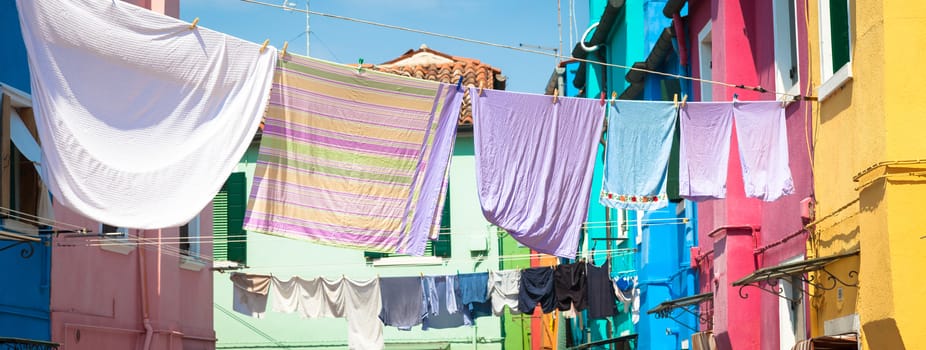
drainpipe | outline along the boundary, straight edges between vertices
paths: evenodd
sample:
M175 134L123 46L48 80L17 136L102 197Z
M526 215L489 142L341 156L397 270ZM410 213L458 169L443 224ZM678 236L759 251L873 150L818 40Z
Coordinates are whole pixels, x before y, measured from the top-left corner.
M143 350L149 350L151 341L153 334L153 329L150 322L148 308L147 286L144 253L144 247L139 245L137 257L138 256L140 279L140 289L143 323L145 330L145 337ZM143 231L141 231L139 235L143 235Z
M758 254L755 254L755 249L757 249L759 244L759 239L758 234L761 229L761 225L724 225L726 226L721 226L715 229L708 234L708 236L713 238L715 235L722 231L726 231L738 229L743 230L747 229L751 231L751 235L753 240L753 250L754 261L755 267L763 266L760 263Z

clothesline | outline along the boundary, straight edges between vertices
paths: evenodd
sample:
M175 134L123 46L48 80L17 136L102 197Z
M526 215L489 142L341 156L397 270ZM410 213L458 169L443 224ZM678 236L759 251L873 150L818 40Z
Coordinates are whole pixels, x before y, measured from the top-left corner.
M249 235L225 235L221 236L211 235L198 235L185 237L175 236L157 238L136 236L131 236L123 237L117 236L106 238L92 238L85 240L89 242L105 242L109 245L127 244L136 241L148 241L154 238L165 243L162 244L168 244L180 242L209 242L217 240L227 240L231 243L231 239L245 238ZM594 225L583 225L583 228L613 228L645 226L643 227L656 226L676 225L688 223L687 219L682 218L671 222L656 221L656 223L614 223L608 224L604 222ZM440 232L450 234L456 237L484 237L495 233L486 231L455 230L451 229L441 229ZM502 229L500 233L506 233Z
M5 207L0 207L0 215L7 216L18 220L23 221L41 226L60 227L67 227L78 231L85 232L87 231L85 227L64 222L31 214Z
M760 86L748 86L744 84L736 84L708 79L699 78L624 65L602 62L563 55L557 52L552 53L521 47L495 43L452 35L444 34L400 26L376 22L345 16L331 14L262 2L254 0L239 0L244 2L297 12L365 24L431 36L455 40L476 44L554 57L563 60L572 60L592 64L629 70L687 80L758 92L790 97L796 100L817 100L812 96L798 95L782 92L768 90Z

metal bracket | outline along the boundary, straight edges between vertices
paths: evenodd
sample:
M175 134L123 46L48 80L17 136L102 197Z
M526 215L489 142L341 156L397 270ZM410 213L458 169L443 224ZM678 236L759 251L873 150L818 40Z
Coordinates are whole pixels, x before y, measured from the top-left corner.
M690 326L686 322L682 322L679 318L683 315L681 313L677 315L673 315L673 311L677 309L696 317L699 323L703 324L708 325L708 328L712 328L712 321L711 317L707 314L703 314L699 312L695 312L688 307L693 306L698 307L695 305L677 307L673 309L660 312L656 313L657 318L666 318L670 319L683 326L695 332L700 330Z
M6 246L1 248L0 247L0 252L23 244L27 245L21 249L20 254L23 259L27 259L31 257L34 253L34 248L33 243L37 243L32 241L16 241Z
M764 281L765 287L762 286L763 281L760 281L740 286L738 293L741 299L747 299L750 295L743 290L747 287L753 287L768 293L789 301L793 305L799 303L801 299L800 295L793 298L790 298L782 294L784 290L780 283L779 278L775 277L772 277L772 274L768 274ZM802 292L806 292L801 287Z
M816 280L817 275L812 275L806 278L802 278L803 281L819 290L827 291L835 289L840 284L847 287L858 287L858 271L850 270L848 273L848 278L857 280L855 283L848 283L824 268L818 270L827 274L826 278L823 282ZM822 296L823 292L818 293L812 296ZM828 283L824 281L830 281Z

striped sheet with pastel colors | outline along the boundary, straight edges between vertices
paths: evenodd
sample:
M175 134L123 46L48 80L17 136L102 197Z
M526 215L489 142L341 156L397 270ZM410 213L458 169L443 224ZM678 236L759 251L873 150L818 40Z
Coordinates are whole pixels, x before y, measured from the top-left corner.
M428 236L438 229L448 164L456 130L456 120L462 94L454 86L371 71L288 54L278 64L266 117L244 228L263 233L310 240L318 243L374 251L422 255Z

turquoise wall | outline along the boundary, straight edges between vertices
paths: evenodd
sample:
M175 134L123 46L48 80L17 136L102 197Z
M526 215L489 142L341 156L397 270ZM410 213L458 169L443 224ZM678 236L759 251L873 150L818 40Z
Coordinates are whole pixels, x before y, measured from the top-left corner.
M475 179L475 161L472 135L460 133L456 142L450 169L451 243L452 257L435 265L415 265L380 267L367 266L363 251L325 246L302 241L248 232L248 264L251 268L244 272L270 274L285 279L295 275L309 278L317 276L337 277L343 274L349 278L366 279L381 276L403 276L423 274L451 274L499 269L499 237L497 229L485 221L478 200ZM346 349L347 327L344 319L302 319L296 315L269 312L260 320L232 312L232 286L226 274L216 272L214 277L215 289L215 328L218 340L217 349L247 348L252 349L268 349L304 347L315 349ZM421 331L420 329L404 332L388 326L383 330L387 348L402 349L434 349L449 345L451 349L502 349L502 323L499 317L477 318L477 327L463 327L454 329ZM238 168L247 173L249 182L253 175L257 146L250 148ZM488 246L487 254L475 256L470 250ZM478 344L473 345L474 336Z

